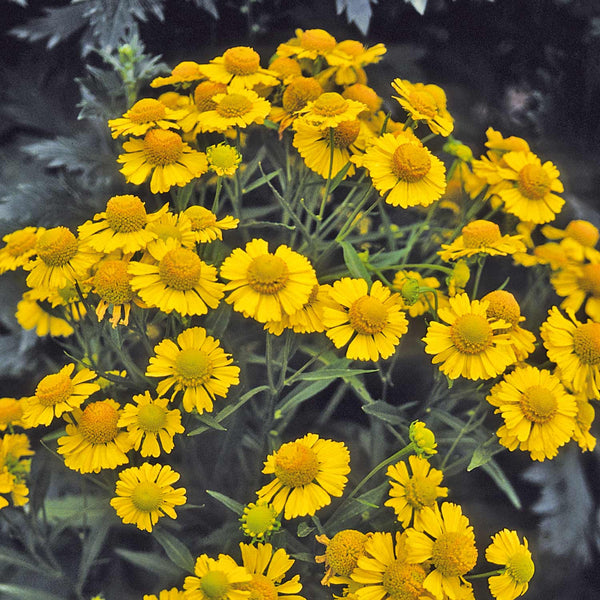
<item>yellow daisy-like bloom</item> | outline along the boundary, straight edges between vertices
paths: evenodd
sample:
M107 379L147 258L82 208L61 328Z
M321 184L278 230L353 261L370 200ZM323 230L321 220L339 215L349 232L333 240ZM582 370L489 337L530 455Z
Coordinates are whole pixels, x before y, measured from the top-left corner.
M184 592L174 587L169 590L165 589L160 591L158 597L153 594L145 594L142 600L184 600L185 597Z
M99 384L89 382L96 378L96 373L86 368L80 370L72 377L75 365L70 364L61 368L59 372L45 376L38 384L34 395L23 399L23 419L28 427L35 427L39 425L49 426L53 419L77 408L92 394L100 389Z
M531 152L512 152L502 155L502 166L498 167L498 172L504 181L500 183L496 193L504 203L503 210L508 213L514 215L523 221L530 221L536 223L546 223L552 221L561 210L565 200L555 194L565 191L559 178L560 174L557 168L549 161L542 164L539 158Z
M292 79L287 85L282 94L281 101L281 106L272 106L269 116L270 120L276 123L280 123L279 130L280 139L284 131L296 120L299 111L305 108L308 103L317 99L323 93L323 89L319 82L313 77L307 77L299 76Z
M504 567L504 573L492 576L488 580L489 589L493 597L497 600L514 600L525 593L534 574L535 568L528 546L527 538L523 538L523 543L520 542L517 532L504 529L491 537L492 542L486 550L485 555L487 561Z
M223 132L233 127L245 128L254 123L262 124L270 112L271 106L269 102L250 89L233 89L229 87L225 93L218 93L211 98L215 105L213 109L202 111L197 116L198 131L205 132Z
M9 499L3 495L10 495L13 506L23 506L29 502L28 496L29 490L26 483L26 479L30 473L31 459L25 458L34 455L34 451L30 447L29 439L26 434L5 434L0 440L0 509L4 508L10 504Z
M384 44L379 43L369 48L365 47L362 43L354 40L345 40L338 43L333 50L327 57L327 61L335 75L335 84L341 86L349 86L358 82L364 84L366 77L363 67L369 64L373 64L379 62L387 50Z
M595 321L600 323L600 263L592 263L580 264L572 263L566 265L558 271L552 274L550 281L557 295L565 298L560 305L562 309L575 313L584 305L585 314Z
M185 133L191 132L194 136L199 134L201 130L198 126L198 116L202 113L209 110L214 110L216 106L213 97L218 94L224 94L227 90L226 84L209 81L204 81L196 85L193 96L193 100L187 107L188 110L187 115L180 119L179 123Z
M278 78L282 80L284 85L288 85L291 81L293 79L302 75L302 68L298 61L292 58L283 56L280 56L273 58L269 65L269 70L277 74Z
M147 306L156 307L166 313L177 311L181 316L206 314L209 307L215 309L223 295L223 284L217 282L217 268L202 261L194 250L177 245L173 240L155 246L150 253L155 262L151 263L133 261L129 263L128 271L132 276L130 284Z
M597 227L588 221L584 220L572 220L567 225L563 231L550 225L544 225L541 230L545 237L552 240L560 240L560 246L569 258L578 262L584 262L586 259L595 263L600 262L600 253L595 247L600 237L600 233Z
M197 243L209 243L216 240L223 240L222 231L236 228L240 220L228 215L217 221L217 216L211 211L201 206L194 205L189 207L184 211L184 215L190 219L193 232Z
M113 469L130 461L126 454L131 448L128 432L120 429L117 425L120 417L120 406L114 399L93 402L87 405L83 411L75 408L72 414L75 418L75 423L67 423L66 428L66 435L58 438L58 453L64 455L66 467L82 473L97 473L104 469Z
M199 177L207 171L208 165L205 154L192 149L188 144L184 142L178 133L168 130L154 128L149 130L142 139L131 138L123 144L124 154L119 155L117 162L124 165L120 170L128 183L139 185L145 182L151 175L150 188L153 194L166 192L173 186L184 186L193 179Z
M591 402L584 396L579 395L575 398L577 405L577 412L575 424L575 428L573 432L573 438L579 446L582 452L593 451L596 445L596 438L589 432L595 419L595 409Z
M560 367L560 376L562 381L577 394L582 394L589 398L600 399L600 323L589 320L585 323L578 321L572 313L567 312L568 319L563 316L557 307L552 307L549 312L549 316L539 329L549 359Z
M295 562L282 547L274 551L270 543L261 543L254 545L240 543L240 547L243 565L252 578L249 582L238 584L238 589L250 591L250 599L255 600L271 600L275 599L288 600L306 600L303 596L297 595L302 589L299 574L286 581L282 581L289 570Z
M438 317L445 323L435 322L430 323L423 341L426 343L425 352L433 355L432 364L439 364L439 369L451 379L462 377L473 380L490 379L504 372L507 367L515 362L516 358L508 335L501 332L509 326L508 322L487 317L488 302L475 300L471 301L466 293L449 298L449 308L443 307L438 310Z
M453 503L444 502L440 509L436 503L433 508L429 507L424 508L421 513L422 532L412 528L406 530L406 540L407 560L412 563L422 563L430 560L432 569L423 582L424 588L440 600L446 595L450 600L454 600L461 595L461 583L464 577L476 564L478 555L473 530L466 516L462 514L461 507Z
M357 567L351 574L352 580L362 585L354 593L357 600L424 600L431 597L425 589L425 583L429 570L429 564L413 564L407 560L406 532L402 533L397 532L393 538L391 533L375 532L365 545L364 554L358 558Z
M27 264L36 253L36 247L38 239L44 232L45 228L31 227L24 228L5 235L2 239L6 244L0 250L0 275L8 271L13 271Z
M183 391L183 407L188 413L195 409L200 413L212 411L215 397L226 397L230 386L239 384L239 367L231 364L233 360L230 354L226 354L221 348L218 340L206 335L206 330L201 327L193 327L185 330L178 335L176 343L168 339L161 341L154 349L156 356L151 357L146 372L147 376L164 378L157 386L158 395L162 396L173 387L172 400L178 392Z
M454 130L454 121L446 107L446 96L444 90L438 86L433 84L413 83L396 77L391 84L400 97L394 96L413 121L421 121L427 124L432 132L447 137Z
M255 503L250 503L244 507L242 515L240 519L241 523L241 528L245 535L258 541L262 541L268 537L273 532L279 530L281 524L277 517L278 513L272 505L265 502L259 502Z
M166 77L156 77L150 84L151 87L156 88L161 87L166 85L181 84L186 87L193 82L203 78L199 64L193 61L185 61L181 62L173 68L170 75Z
M510 151L529 152L530 148L528 142L522 138L515 136L511 136L504 138L500 132L493 129L492 127L488 127L486 134L487 140L485 144L491 154L495 157L500 157L505 153Z
M25 292L22 300L18 302L15 315L18 322L21 327L26 330L35 330L36 335L42 337L48 335L55 337L69 337L74 331L73 327L65 320L48 311L47 303L39 301L29 292Z
M345 98L340 94L336 92L325 92L313 101L307 102L306 106L298 111L299 120L303 121L310 125L322 128L328 128L335 127L343 122L350 121L354 121L367 107L361 102Z
M162 248L165 242L169 244L176 241L176 245L187 248L194 249L196 245L196 236L193 230L190 218L185 213L174 213L161 211L160 217L148 224L147 229L157 235L156 239L149 242L146 247L147 254L151 256L153 251L157 248Z
M359 114L359 118L371 118L380 110L382 103L382 99L373 88L361 83L356 83L346 88L341 95L345 98L355 100L363 103L368 109Z
M240 585L248 583L252 580L252 576L243 566L239 566L229 555L220 554L216 560L204 554L197 558L194 569L195 576L187 576L184 581L185 600L249 600L251 595L250 590L240 589Z
M323 310L323 322L327 329L326 334L338 349L350 342L346 354L347 358L354 360L375 360L388 358L393 354L400 339L408 329L408 322L403 311L399 295L393 293L379 281L375 281L369 291L367 281L360 279L343 278L335 283L329 291L330 297L337 303L336 307L325 306Z
M19 399L8 397L2 397L0 400L0 431L4 431L8 427L16 427L14 426L24 427L24 423L22 419L24 411L24 404L23 399Z
M504 424L497 432L500 444L512 451L517 448L530 453L531 459L541 461L555 457L559 448L570 440L574 431L577 406L574 397L569 394L561 383L559 378L546 370L540 370L531 366L517 368L491 389L487 401L498 409L494 412L500 414L504 420Z
M147 229L146 226L160 218L168 209L167 203L158 212L147 214L143 201L136 195L118 195L110 198L107 202L105 211L95 215L92 221L87 221L78 228L79 237L96 251L108 254L118 251L128 254L144 249L148 243L157 238L157 234Z
M334 37L323 29L307 29L309 30L296 29L295 31L296 37L278 46L276 54L280 57L295 57L299 59L304 58L314 60L320 56L326 57L332 52L336 45L336 41Z
M315 562L325 564L326 570L321 585L327 585L341 583L351 584L350 576L357 567L358 560L364 553L366 544L373 534L350 529L346 529L336 533L330 540L325 534L314 536L317 541L326 546L325 554L315 556Z
M331 496L340 497L347 482L347 475L350 471L349 461L351 457L344 443L320 438L317 434L309 433L302 438L284 444L276 451L267 457L262 473L272 474L276 477L257 492L258 500L272 503L278 514L284 511L284 519L292 519L299 516L314 515L316 511L330 504Z
M443 472L430 466L429 462L424 458L412 455L408 458L412 474L410 475L405 461L401 461L388 467L386 474L390 479L391 489L389 493L390 497L384 504L393 508L400 523L405 529L414 518L414 525L418 530L421 526L420 516L423 508L433 506L438 498L446 497L448 493L448 488L439 486L443 479Z
M149 456L156 457L160 456L161 450L168 454L173 450L174 446L173 438L175 434L184 433L184 428L181 424L181 415L179 409L169 410L167 406L169 402L168 398L161 398L153 399L148 391L144 393L133 396L134 404L129 403L124 406L117 426L127 428L134 450L140 451L141 456L145 457Z
M402 132L397 135L386 133L369 146L362 157L354 157L352 161L368 169L374 186L385 199L388 204L405 208L412 206L428 206L443 196L446 186L446 172L443 163L414 137L407 133Z
M436 306L435 295L438 295L438 305L443 294L433 291L440 287L440 283L436 277L424 277L419 273L415 271L398 271L395 275L392 285L395 289L399 290L404 308L413 319L430 311Z
M209 146L206 151L209 168L220 177L230 177L235 174L242 160L242 156L235 147L224 143L221 143L217 145Z
M184 115L184 112L172 110L160 101L152 98L143 98L135 103L122 117L114 119L108 121L112 137L115 139L121 135L143 136L149 129L156 128L164 129L179 128L179 125L175 122Z
M173 507L185 504L187 499L185 488L174 488L173 484L180 479L180 475L167 465L143 463L140 467L132 467L122 470L116 483L116 497L112 498L110 503L124 523L136 525L138 529L151 532L153 527L162 516L166 515L173 519L178 517Z
M501 235L500 228L496 223L485 220L476 220L469 223L462 228L461 233L451 244L442 244L442 250L438 253L444 262L482 254L494 256L504 256L518 252L525 252L526 248L521 235Z
M274 320L279 321L286 315L290 315L301 309L307 302L314 287L318 282L313 268L307 258L293 251L285 245L279 246L273 254L268 251L268 242L262 239L254 239L246 244L245 251L237 247L222 264L220 273L221 277L231 281L224 287L230 294L226 297L226 302L233 305L234 310L263 323Z

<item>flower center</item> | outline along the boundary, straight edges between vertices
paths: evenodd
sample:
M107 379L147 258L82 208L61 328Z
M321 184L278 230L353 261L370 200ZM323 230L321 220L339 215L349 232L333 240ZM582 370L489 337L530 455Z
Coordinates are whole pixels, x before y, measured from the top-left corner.
M142 481L137 484L131 495L131 500L136 509L143 512L150 512L158 510L163 499L163 494L161 488L157 483L149 481Z
M198 64L192 61L184 61L176 65L172 70L172 77L176 79L187 80L200 78L201 76L198 69Z
M318 97L312 104L312 110L315 114L326 117L332 117L344 113L348 106L347 101L339 94L335 92L325 92Z
M262 536L273 527L277 516L273 507L268 504L256 504L247 510L244 516L244 520L245 528L254 536Z
M216 221L216 215L204 207L196 205L193 205L185 210L185 214L190 220L192 224L192 230L195 231L201 230L215 225Z
M134 123L143 124L159 120L164 118L166 110L166 108L164 104L158 100L151 98L144 98L134 104L129 111L129 119Z
M382 101L375 91L370 87L364 84L359 83L355 83L344 90L343 97L361 102L366 105L371 112L376 112L380 108Z
M436 539L433 545L432 556L432 561L438 571L445 577L461 576L465 574L473 568L477 561L477 550L472 538L460 532L451 532L444 533Z
M76 255L78 248L78 241L72 232L65 227L60 226L45 231L39 238L36 245L38 255L47 266L52 267L60 267L64 266Z
M488 318L504 320L510 323L513 327L518 325L521 316L520 307L513 294L505 290L496 290L484 296L483 300L488 301L489 305L486 311Z
M363 554L365 544L369 538L365 534L356 530L349 529L338 532L330 541L325 551L327 563L336 574L343 576L349 576L356 567L358 559Z
M487 319L480 315L470 314L466 314L459 317L451 326L450 335L454 345L462 354L480 354L492 344L493 332Z
M285 486L292 487L299 487L311 483L319 472L319 462L316 453L310 448L297 442L290 442L282 446L277 452L274 463L274 471L275 475Z
M147 214L143 203L139 197L132 195L122 195L111 197L107 203L105 213L108 224L113 231L120 233L128 233L141 230L147 224Z
M529 421L537 423L545 423L552 419L556 412L557 408L557 403L556 399L550 390L543 386L535 385L527 388L523 393L521 397L520 404L521 409L524 415Z
M282 107L289 113L293 113L305 107L308 102L316 100L323 92L322 88L318 81L311 77L304 77L300 76L293 79L282 94Z
M391 158L392 163L391 168L394 175L399 179L411 183L421 180L430 171L431 165L431 160L427 151L424 147L410 143L405 143L397 147Z
M165 426L167 411L163 407L153 403L149 403L140 407L138 413L138 423L141 429L148 432L157 433Z
M262 574L252 574L252 579L250 582L244 583L239 586L239 589L250 592L250 593L246 600L276 600L280 598L273 582L266 576Z
M168 221L159 221L153 223L149 225L148 229L157 235L159 239L165 241L169 239L174 239L180 241L182 240L182 233L175 223Z
M26 229L13 232L4 249L9 254L14 257L18 257L35 248L37 240L37 236L32 229Z
M361 55L364 51L364 46L359 42L355 40L345 40L337 43L337 49L347 54L352 57L356 57Z
M589 322L578 326L573 335L573 348L575 353L583 364L596 365L600 363L600 323Z
M216 107L216 110L219 115L225 118L233 118L245 115L252 110L252 102L245 96L241 94L233 93L224 96L220 101Z
M512 579L519 584L528 583L533 576L535 569L534 564L528 551L524 549L521 549L509 558L506 568Z
M233 47L225 51L223 55L224 64L227 71L237 76L244 75L248 75L257 72L260 67L260 55L250 47L240 46Z
M269 70L273 71L281 75L283 79L291 78L297 76L301 76L301 68L297 61L292 58L284 56L280 56L272 61L269 66Z
M360 131L360 122L356 120L354 121L343 121L334 128L333 135L334 146L341 148L347 148L356 141L357 138Z
M436 484L426 477L422 477L415 475L410 478L405 487L405 494L407 502L414 508L419 510L424 507L433 505L433 504L437 497L437 488Z
M92 444L104 444L113 440L117 437L118 430L117 423L119 419L119 415L118 411L112 404L105 401L98 401L90 404L85 408L80 418L78 425L79 431L86 441Z
M390 563L383 574L382 583L383 587L388 593L390 598L394 600L417 600L422 597L424 592L423 583L427 575L424 568L418 564L409 564L402 560L397 559Z
M333 49L336 44L335 38L325 31L321 29L311 29L303 32L300 36L300 41L301 47L308 50L323 51L328 51Z
M463 241L466 248L478 248L490 246L498 242L501 238L500 230L497 224L486 220L476 220L469 223L462 228Z
M203 112L216 109L217 104L212 100L213 96L219 93L225 93L227 88L226 84L214 82L206 81L197 85L194 92L194 100L199 112Z
M431 119L437 114L438 110L436 99L428 92L424 90L414 90L409 94L408 99L409 103L420 113Z
M175 371L177 376L178 382L185 387L195 387L204 384L210 377L212 373L212 364L209 355L202 350L190 348L181 351L177 356L174 362Z
M184 144L180 136L176 133L169 130L157 129L151 129L146 134L144 140L144 146L146 158L149 163L153 165L164 165L173 164L177 162L183 153L184 148Z
M93 279L93 284L94 290L106 303L116 305L130 302L135 295L129 284L132 276L127 271L128 263L121 260L106 260L99 265Z
M366 295L353 302L349 310L349 318L350 324L354 330L360 334L367 335L371 335L379 333L383 330L387 322L388 312L386 307L379 299Z
M582 274L578 281L580 287L586 292L591 294L596 297L600 297L600 264L586 264L582 266Z
M247 278L252 289L261 294L274 294L283 289L289 278L289 270L284 260L277 256L268 253L254 258L248 268L247 273Z
M241 157L238 151L234 147L224 144L220 144L215 146L210 146L207 150L207 157L209 165L213 168L223 170L230 169L237 166L241 161Z
M210 571L201 578L199 587L203 594L211 600L223 600L228 597L228 591L231 589L226 574L221 571L216 570L214 571Z
M187 291L193 289L199 282L202 270L202 261L195 252L187 248L176 248L167 252L159 263L159 274L165 285L179 291Z
M526 164L521 170L518 175L517 186L522 195L531 200L539 200L545 197L550 190L551 186L550 178L542 166L531 164Z
M68 375L59 372L59 373L47 375L39 383L36 389L35 395L42 406L52 406L67 401L73 392L74 388L72 381Z
M583 246L594 248L600 236L599 230L593 225L587 221L583 220L573 220L566 226L565 231L568 235L570 237L579 243Z

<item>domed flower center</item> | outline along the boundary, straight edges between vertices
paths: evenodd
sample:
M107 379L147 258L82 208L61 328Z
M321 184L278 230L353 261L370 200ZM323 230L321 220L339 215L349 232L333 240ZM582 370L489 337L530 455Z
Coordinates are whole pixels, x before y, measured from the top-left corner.
M425 90L413 90L408 96L408 100L415 110L429 118L435 117L438 112L438 106L435 97Z
M513 327L518 325L521 316L520 307L513 294L505 290L496 290L484 296L483 300L488 301L489 305L487 311L487 318L504 320L510 323Z
M531 200L539 200L545 197L551 189L551 182L550 178L542 166L534 164L526 164L521 170L518 175L517 184L518 188L522 195Z
M366 295L354 301L349 310L349 319L351 327L360 334L369 335L380 333L384 328L387 322L388 314L386 306L377 298Z
M492 343L493 333L492 329L487 319L481 315L471 314L466 314L459 317L452 325L450 329L450 335L454 345L462 354L479 354L489 347Z
M356 120L354 121L346 121L342 122L335 127L333 134L334 146L341 148L347 148L356 141L360 131L360 122Z
M216 82L205 81L197 85L194 92L194 100L199 112L203 112L216 109L217 104L212 98L217 94L226 92L227 87L225 84Z
M177 162L183 153L184 147L184 143L179 134L169 130L157 129L151 129L146 134L144 138L144 145L145 155L148 162L153 165L164 165L173 164Z
M249 591L250 593L246 600L276 600L281 597L279 596L274 584L273 581L263 574L252 574L252 581L239 584L239 589L245 591Z
M190 348L181 351L177 356L174 362L174 370L179 383L185 387L195 387L203 384L210 378L212 371L212 366L209 355L202 350Z
M121 260L104 260L99 266L93 278L92 284L95 292L107 303L117 305L129 302L134 298L134 293L129 284L132 276L127 271L128 263Z
M520 406L523 413L528 420L535 423L546 423L556 414L557 406L557 401L553 393L548 388L538 385L528 387L523 393L520 402Z
M38 255L47 266L52 267L60 267L64 266L76 255L78 248L78 241L72 232L65 227L60 226L45 231L39 238L36 245Z
M332 117L344 113L348 106L348 102L339 94L335 92L325 92L318 97L312 104L312 111L316 114L325 117Z
M78 425L79 431L86 441L92 444L104 444L113 440L117 437L118 430L117 423L119 419L119 415L118 411L111 403L104 401L98 401L90 404L85 408L80 418Z
M185 214L191 221L192 225L192 230L195 231L202 230L208 227L214 226L216 222L216 215L204 207L195 205L186 209Z
M579 325L573 334L573 348L575 353L581 362L588 365L596 365L600 363L600 323L590 322Z
M406 484L405 489L405 493L406 501L414 508L419 510L427 506L432 506L437 497L437 488L436 484L426 477L422 477L417 475L413 475Z
M193 289L199 282L202 270L202 261L195 252L187 248L176 248L167 252L161 260L159 264L159 274L162 281L169 287L179 291L187 291Z
M140 481L135 487L132 493L131 500L136 509L143 512L150 512L158 510L163 500L163 493L160 486L156 483L151 481Z
M237 149L227 144L220 144L213 146L211 146L206 150L208 162L210 167L218 171L226 170L234 168L241 162L241 156Z
M529 583L534 574L535 568L529 552L523 548L522 548L512 556L511 556L506 565L506 570L514 581L519 584Z
M284 56L280 56L272 61L269 66L269 70L273 71L282 76L282 78L286 79L302 75L301 67L298 62L292 58Z
M258 537L263 535L267 532L271 530L276 521L277 516L275 510L271 505L262 503L264 504L256 504L250 507L244 514L243 521L246 529L254 536Z
M322 88L318 81L311 77L304 77L300 76L293 79L282 94L282 107L289 113L293 113L305 107L308 102L316 100L323 92Z
M425 592L423 587L423 583L427 575L424 568L418 564L409 564L402 560L396 559L388 565L383 574L382 581L383 587L389 595L390 600L419 600Z
M27 228L22 230L17 231L11 234L10 239L7 243L4 249L7 253L14 257L18 257L34 249L38 238L32 229Z
M183 61L177 65L173 68L172 73L173 78L181 80L188 80L197 79L202 77L198 69L198 64L192 61Z
M148 432L157 433L163 428L166 422L167 412L163 407L153 403L149 403L140 407L138 413L138 423L141 429Z
M398 146L391 157L391 169L394 175L400 180L406 181L410 183L419 181L429 173L431 166L431 160L427 150L423 147L416 144L409 143L405 143Z
M477 561L477 551L473 539L463 533L450 531L443 534L434 541L432 553L432 561L438 571L445 577L463 576L473 568Z
M241 94L233 93L224 96L218 103L216 107L216 110L219 115L225 118L233 118L243 116L252 110L252 102L245 96Z
M166 109L165 105L158 100L151 98L144 98L134 104L129 111L129 118L133 123L144 124L159 120L165 118Z
M143 203L139 197L132 195L113 196L107 203L105 213L107 221L111 229L118 233L127 233L139 231L147 224L147 214Z
M600 236L599 230L593 225L587 221L583 220L573 220L566 226L565 231L567 235L579 243L583 246L593 248L597 243Z
M325 52L333 49L336 44L335 38L325 31L321 29L310 29L301 33L300 38L300 43L302 48L308 50L313 50L319 52Z
M586 264L581 267L581 275L578 280L579 286L586 292L591 294L596 297L600 297L600 264Z
M352 57L356 57L361 55L365 50L363 45L359 42L355 40L345 40L337 43L337 49L343 52Z
M368 539L367 535L357 530L348 529L339 532L331 539L327 546L325 554L327 563L336 574L348 577L356 567L358 559L363 554L365 545Z
M497 224L486 220L476 220L469 223L462 228L463 241L466 248L481 248L491 246L501 240L501 233Z
M371 112L376 112L381 106L382 101L375 91L370 87L364 84L356 83L345 89L342 95L345 98L361 102L366 105Z
M319 462L316 453L310 448L297 442L291 442L284 445L277 451L274 462L274 474L285 486L292 487L298 487L306 485L312 482L315 478L319 471Z
M182 233L175 223L168 221L158 221L149 225L148 229L157 235L159 239L165 241L169 239L174 239L180 241L182 240Z
M225 573L216 569L215 571L210 571L201 578L199 587L202 593L210 600L224 600L229 597L228 592L231 586Z
M0 426L5 426L22 418L23 414L23 410L21 402L19 400L12 398L4 398L0 400Z
M52 406L67 401L73 392L74 388L71 378L65 373L58 373L48 375L41 380L36 388L35 395L42 406Z
M254 258L248 268L247 275L250 286L257 292L261 294L274 294L283 289L289 278L289 270L284 260L276 255L270 254L264 254Z
M224 52L223 59L226 70L236 76L256 73L260 67L260 55L250 47L239 46L233 47Z

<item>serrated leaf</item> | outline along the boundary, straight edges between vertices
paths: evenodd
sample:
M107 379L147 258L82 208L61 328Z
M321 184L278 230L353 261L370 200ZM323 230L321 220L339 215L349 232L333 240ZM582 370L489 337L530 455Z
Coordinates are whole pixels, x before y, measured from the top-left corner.
M369 287L372 283L372 280L366 266L360 258L353 245L348 242L342 241L344 242L340 242L343 252L344 262L351 276L357 278L363 279L368 282Z
M211 490L207 490L205 492L228 508L237 515L241 516L243 512L244 506L240 503L225 495L215 491Z
M157 542L162 546L169 559L176 565L185 571L192 573L194 572L194 566L195 562L192 555L187 547L176 537L161 527L155 527L152 533Z

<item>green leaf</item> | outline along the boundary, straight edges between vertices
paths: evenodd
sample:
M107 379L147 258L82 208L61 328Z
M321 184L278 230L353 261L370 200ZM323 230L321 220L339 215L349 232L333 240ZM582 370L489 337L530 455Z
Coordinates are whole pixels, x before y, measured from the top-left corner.
M305 372L294 377L294 380L317 381L326 379L349 378L357 375L377 372L377 369L354 369L333 368L329 369L323 369Z
M176 565L185 571L193 573L195 562L188 548L178 539L162 527L156 527L153 531L153 536L156 540L163 548L169 559Z
M11 548L10 550L5 548L0 547L0 564L7 565L12 565L16 567L30 570L44 574L44 575L57 578L61 576L61 573L49 565L41 563L38 564L32 563L30 559L25 555Z
M386 480L377 487L362 494L356 498L351 499L349 502L343 502L330 518L324 525L327 530L338 531L347 527L351 526L356 519L371 508L380 506L382 498L389 488L389 483Z
M349 160L344 167L339 171L331 181L329 189L329 193L333 193L334 190L338 187L345 177L352 165L352 164Z
M243 512L244 506L240 503L225 495L215 491L211 490L206 490L206 493L220 502L228 508L238 516L241 516Z
M114 521L114 513L111 508L111 512L106 511L105 518L99 520L93 528L91 528L83 543L80 561L77 581L78 585L78 589L82 590L89 572L94 562L98 556L104 544L111 525Z
M467 468L467 471L471 471L478 467L482 466L490 461L494 455L504 450L504 448L500 445L496 434L494 434L489 439L481 443L474 451L470 462Z
M348 242L340 242L343 252L344 261L352 277L364 279L368 283L369 287L372 283L372 280L368 271L365 265L352 245Z
M137 566L154 574L161 574L167 577L172 578L179 577L182 571L170 561L163 559L154 552L148 552L134 551L118 548L113 551L119 556L131 564Z
M303 402L314 397L331 383L331 379L326 379L313 382L306 385L309 382L303 382L283 398L276 414L276 418L281 418L284 414L293 409Z
M202 430L213 429L224 431L226 431L226 428L220 424L218 420L213 416L206 413L195 415L195 418L206 425ZM194 432L191 432L187 435L192 435L199 430L194 430Z
M521 509L522 505L520 500L514 488L498 464L492 459L490 461L482 465L481 468L491 477L498 487L508 498L515 508Z
M47 499L45 503L46 518L51 523L55 523L66 521L73 527L93 526L97 522L106 518L107 510L107 499L93 496L84 501L84 497L80 495L66 495L60 498L55 498Z
M59 596L52 594L45 590L38 589L20 585L6 584L0 583L0 593L8 595L3 597L8 597L15 598L18 600L39 600L43 598L43 600L66 600L66 596Z
M407 420L400 412L399 407L393 406L381 400L377 400L369 404L363 405L362 409L365 413L373 416L383 421L392 425L399 426L407 424Z
M277 170L272 172L264 175L259 178L251 183L246 187L242 188L242 193L247 193L252 191L265 184L272 179L277 176L278 176L282 169Z
M306 537L310 535L311 533L315 531L315 527L311 525L304 521L303 521L298 524L297 531L297 536L300 538Z
M382 252L369 257L369 263L374 267L380 268L395 265L397 265L403 261L405 261L406 255L406 249L401 249L389 252Z

